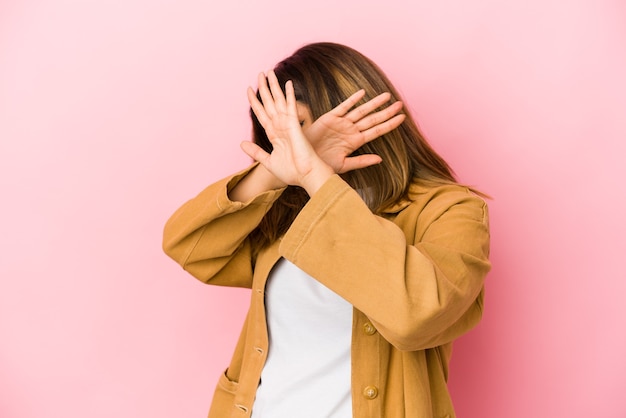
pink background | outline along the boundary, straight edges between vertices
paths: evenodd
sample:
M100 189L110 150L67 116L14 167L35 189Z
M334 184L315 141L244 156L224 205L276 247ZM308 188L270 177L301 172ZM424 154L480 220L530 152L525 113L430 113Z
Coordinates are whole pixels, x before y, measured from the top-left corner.
M249 163L237 145L249 135L245 89L263 71L306 42L328 40L349 44L377 61L397 85L432 143L454 167L462 180L491 194L493 272L488 276L485 318L476 330L457 341L450 384L460 418L626 417L626 277L623 262L625 256L626 172L626 6L622 0L406 1L217 2L185 0L1 1L0 10L0 416L4 418L65 417L204 417L216 379L228 362L246 307L247 291L207 287L192 279L160 251L162 224L176 208L206 185Z

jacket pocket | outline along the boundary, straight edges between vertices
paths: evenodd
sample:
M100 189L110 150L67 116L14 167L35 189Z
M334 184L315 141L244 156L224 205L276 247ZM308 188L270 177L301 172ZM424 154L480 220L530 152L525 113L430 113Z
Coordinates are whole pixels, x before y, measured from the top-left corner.
M229 379L227 375L227 370L219 378L213 397L209 413L207 418L222 418L231 416L234 409L234 402L236 393L238 388L238 382Z
M217 387L222 389L226 391L227 392L234 394L237 390L238 386L238 382L234 380L231 380L228 376L228 368L220 377L218 381Z

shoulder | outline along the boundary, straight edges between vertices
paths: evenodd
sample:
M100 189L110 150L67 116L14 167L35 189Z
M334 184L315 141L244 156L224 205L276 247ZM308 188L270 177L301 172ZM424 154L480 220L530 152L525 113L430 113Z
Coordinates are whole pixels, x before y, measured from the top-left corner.
M424 205L424 209L436 210L445 210L453 206L461 204L487 210L487 202L470 188L466 186L458 184L429 184L416 182L411 185L408 194L409 206L414 205Z
M444 211L453 206L461 204L478 208L487 211L487 204L484 199L475 192L470 187L459 184L445 184L417 181L410 185L406 198L386 208L383 212L389 214L398 214L408 209L421 211L426 210L436 212Z
M420 182L416 182L411 185L406 199L385 211L394 218L397 224L412 225L420 229L425 229L430 225L441 220L445 220L455 224L468 223L488 227L488 206L484 199L467 186L456 184L439 184Z

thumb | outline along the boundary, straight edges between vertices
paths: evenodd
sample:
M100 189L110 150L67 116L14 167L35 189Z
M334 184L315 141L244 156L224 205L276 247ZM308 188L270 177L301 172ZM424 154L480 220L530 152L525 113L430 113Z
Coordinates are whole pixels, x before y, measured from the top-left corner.
M252 142L248 141L243 141L240 145L241 149L249 156L254 160L258 162L263 162L269 158L269 154L256 144Z
M382 162L382 158L380 156L373 154L364 154L358 156L350 157L346 158L343 166L339 172L341 174L351 171L371 166L378 164Z

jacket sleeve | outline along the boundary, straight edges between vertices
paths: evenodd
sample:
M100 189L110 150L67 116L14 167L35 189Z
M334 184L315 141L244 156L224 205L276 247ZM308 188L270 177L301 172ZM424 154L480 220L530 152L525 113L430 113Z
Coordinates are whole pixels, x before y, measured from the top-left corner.
M427 203L416 218L421 220L410 226L417 233L407 234L396 224L372 213L355 191L337 175L326 182L301 211L281 243L280 252L285 257L352 304L369 318L383 337L400 350L417 350L434 347L451 341L474 326L481 318L484 277L489 270L489 234L486 204L483 200L461 187L456 187ZM415 242L407 242L408 235L415 236Z
M251 288L253 271L250 241L246 238L258 225L263 217L282 192L282 189L265 192L244 203L231 201L228 197L228 193L253 167L210 185L197 196L180 207L170 218L165 225L163 237L163 248L166 253L192 275L203 282L219 285Z

